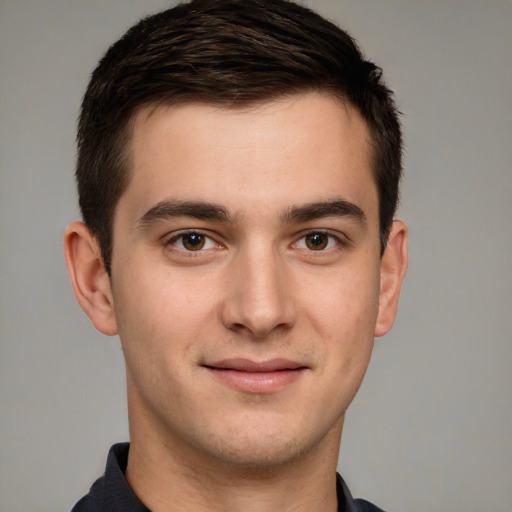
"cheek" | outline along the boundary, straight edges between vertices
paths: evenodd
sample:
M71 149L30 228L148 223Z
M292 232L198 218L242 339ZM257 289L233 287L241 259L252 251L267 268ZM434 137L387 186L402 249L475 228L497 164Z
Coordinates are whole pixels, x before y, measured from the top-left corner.
M325 287L324 292L318 294L310 302L310 323L313 327L315 337L323 342L314 347L319 357L319 367L327 380L326 385L339 400L322 406L346 408L354 396L365 374L373 349L375 325L377 316L379 287L378 271L367 267L364 272L354 270L341 273Z
M210 328L215 308L211 298L216 296L210 292L206 284L197 279L188 279L176 273L162 272L157 275L150 271L131 279L124 275L119 281L119 286L113 286L116 318L124 350L146 360L153 358L171 365L175 357L186 355L194 341L198 338L198 330Z
M177 296L173 288L146 275L147 277L131 280L128 286L119 287L114 295L116 317L118 323L120 340L125 360L128 379L132 388L131 397L140 396L145 404L153 404L155 415L160 410L165 410L171 391L173 401L180 395L180 383L190 366L185 361L193 359L194 327L197 321L190 312L194 309L187 305L188 297Z
M373 334L378 311L379 293L379 275L378 268L371 267L363 269L347 269L332 276L315 289L313 294L310 289L304 292L306 310L310 311L312 321L316 329L324 334L324 339L341 340L347 343L365 334L373 338Z

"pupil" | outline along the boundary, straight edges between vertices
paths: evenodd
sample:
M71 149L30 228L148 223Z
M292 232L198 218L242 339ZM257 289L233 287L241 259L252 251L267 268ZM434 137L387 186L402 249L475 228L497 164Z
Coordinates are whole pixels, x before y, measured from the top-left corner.
M323 236L319 234L314 234L311 239L311 243L316 246L320 245L324 242L323 237Z
M306 240L306 243L309 249L316 250L323 249L327 246L328 242L328 237L321 233L311 234Z
M190 233L183 237L183 244L185 248L189 250L196 251L202 249L205 244L205 238L203 235L195 233Z
M198 245L201 241L201 239L199 235L195 234L192 234L187 236L187 240L190 245L194 246Z

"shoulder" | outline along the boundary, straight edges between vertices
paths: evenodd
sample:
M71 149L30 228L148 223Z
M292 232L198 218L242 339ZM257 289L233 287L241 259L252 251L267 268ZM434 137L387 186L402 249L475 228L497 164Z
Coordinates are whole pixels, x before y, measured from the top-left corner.
M90 500L88 495L86 495L77 502L72 509L71 512L94 512L96 509L94 505Z
M126 468L129 450L129 443L121 443L115 445L110 449L107 460L105 474L93 483L88 494L81 499L73 508L71 512L148 512L148 510L138 499L129 486L124 475Z
M365 500L361 499L355 499L354 502L355 506L355 510L358 512L384 512L382 509Z
M339 511L350 512L384 512L382 509L363 499L354 499L351 494L345 482L339 473L337 475L337 490L339 507Z

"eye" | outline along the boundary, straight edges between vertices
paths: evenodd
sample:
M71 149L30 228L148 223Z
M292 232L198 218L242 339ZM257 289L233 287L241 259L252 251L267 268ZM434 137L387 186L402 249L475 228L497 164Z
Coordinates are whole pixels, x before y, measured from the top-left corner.
M311 232L302 237L297 243L296 247L300 249L305 249L313 251L321 251L332 248L336 246L340 243L339 239L333 235L325 232Z
M194 252L214 248L218 246L211 238L201 233L193 231L188 232L183 232L176 235L169 239L166 243L166 245L171 245L181 250Z

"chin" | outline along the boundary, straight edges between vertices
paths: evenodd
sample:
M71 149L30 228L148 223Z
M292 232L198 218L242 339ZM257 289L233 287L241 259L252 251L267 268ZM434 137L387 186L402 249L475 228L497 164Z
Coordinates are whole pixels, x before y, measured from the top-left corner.
M303 444L291 439L268 439L258 440L254 439L248 442L233 442L233 439L227 444L209 446L210 453L220 462L240 468L253 471L262 470L268 471L272 468L277 468L285 465L290 464L299 459L308 451Z
M214 460L241 470L256 471L262 470L266 472L297 462L320 449L320 445L331 437L339 439L341 429L336 428L332 437L324 431L315 434L307 432L303 424L295 427L288 425L273 425L268 421L242 428L235 427L221 433L211 433L207 438L203 437L203 450L208 452Z

